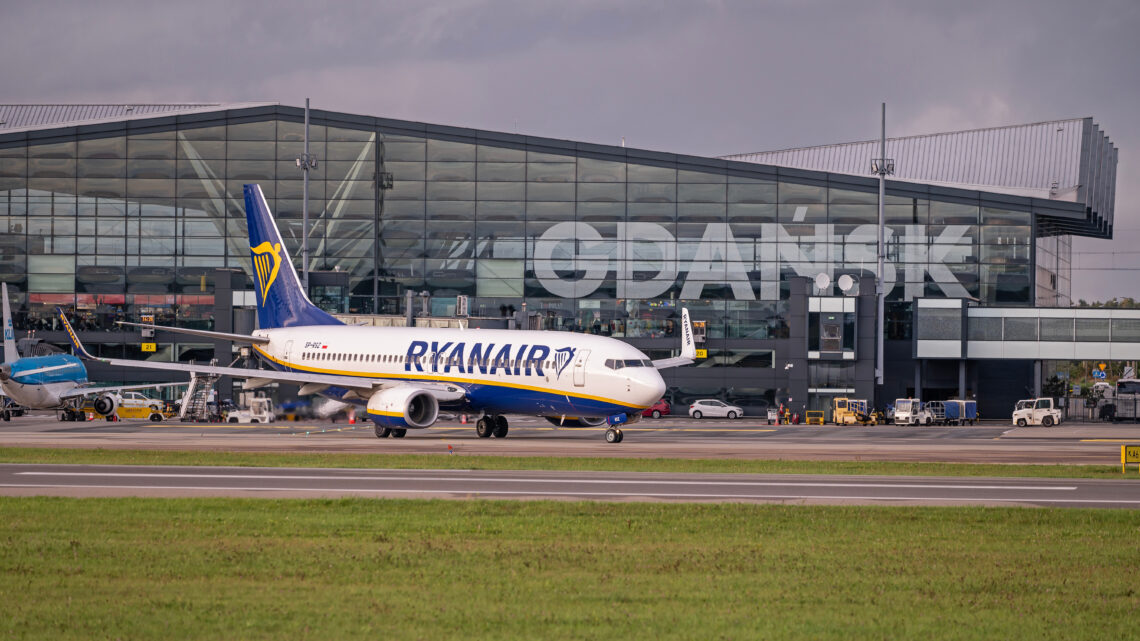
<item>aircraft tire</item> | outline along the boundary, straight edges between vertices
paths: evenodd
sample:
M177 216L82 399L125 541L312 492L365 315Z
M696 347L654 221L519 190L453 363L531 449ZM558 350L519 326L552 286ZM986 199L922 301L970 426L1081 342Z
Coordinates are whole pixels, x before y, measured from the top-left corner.
M624 433L621 429L617 429L617 443L621 443L624 439Z
M3 421L10 421L11 419L11 415L10 411L5 409L2 413L2 417Z
M391 430L392 429L378 425L374 427L375 436L378 438L387 438L391 434Z
M605 439L607 443L620 443L619 431L615 428L611 428L606 431L605 435Z
M507 436L509 425L507 418L502 415L496 415L494 418L493 427L490 434L497 438L504 438Z
M489 417L482 417L476 423L476 433L479 438L487 438L491 436L493 428L491 426Z
M403 438L406 436L407 430L402 428L397 429L395 427L392 431L392 438Z

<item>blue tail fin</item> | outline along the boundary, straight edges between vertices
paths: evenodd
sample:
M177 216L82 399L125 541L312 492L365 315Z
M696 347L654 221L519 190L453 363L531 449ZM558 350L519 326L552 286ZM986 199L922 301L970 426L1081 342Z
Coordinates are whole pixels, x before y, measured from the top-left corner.
M342 325L340 321L311 303L304 292L296 271L284 246L278 229L259 185L247 183L244 188L250 248L253 265L259 327L263 329L283 327L313 325Z

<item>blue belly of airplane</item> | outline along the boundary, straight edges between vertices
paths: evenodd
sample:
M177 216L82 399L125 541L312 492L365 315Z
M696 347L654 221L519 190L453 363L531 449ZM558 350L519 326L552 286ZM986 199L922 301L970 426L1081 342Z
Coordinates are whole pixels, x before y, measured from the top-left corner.
M11 364L13 380L23 385L43 385L55 383L68 382L83 384L87 383L85 366L78 358L68 355L54 355L49 356L22 358Z

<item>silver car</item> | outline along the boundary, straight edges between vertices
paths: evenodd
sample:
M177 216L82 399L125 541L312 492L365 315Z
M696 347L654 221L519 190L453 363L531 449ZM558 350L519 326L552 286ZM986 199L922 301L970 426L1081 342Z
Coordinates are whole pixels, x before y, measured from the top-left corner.
M744 413L741 407L726 404L718 400L712 399L702 399L696 401L689 406L689 414L692 418L699 419L706 417L725 417L731 419L742 417Z

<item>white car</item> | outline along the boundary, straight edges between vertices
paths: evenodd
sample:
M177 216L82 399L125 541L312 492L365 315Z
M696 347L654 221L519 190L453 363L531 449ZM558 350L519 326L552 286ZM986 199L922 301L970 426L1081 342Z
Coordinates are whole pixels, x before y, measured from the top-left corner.
M731 419L735 419L743 416L744 413L741 407L726 404L718 400L712 399L703 399L696 401L689 406L689 414L692 418L699 419L706 417L725 417Z
M154 412L160 412L163 408L164 402L160 400L151 398L137 392L127 391L120 394L119 407L128 408L147 408Z

